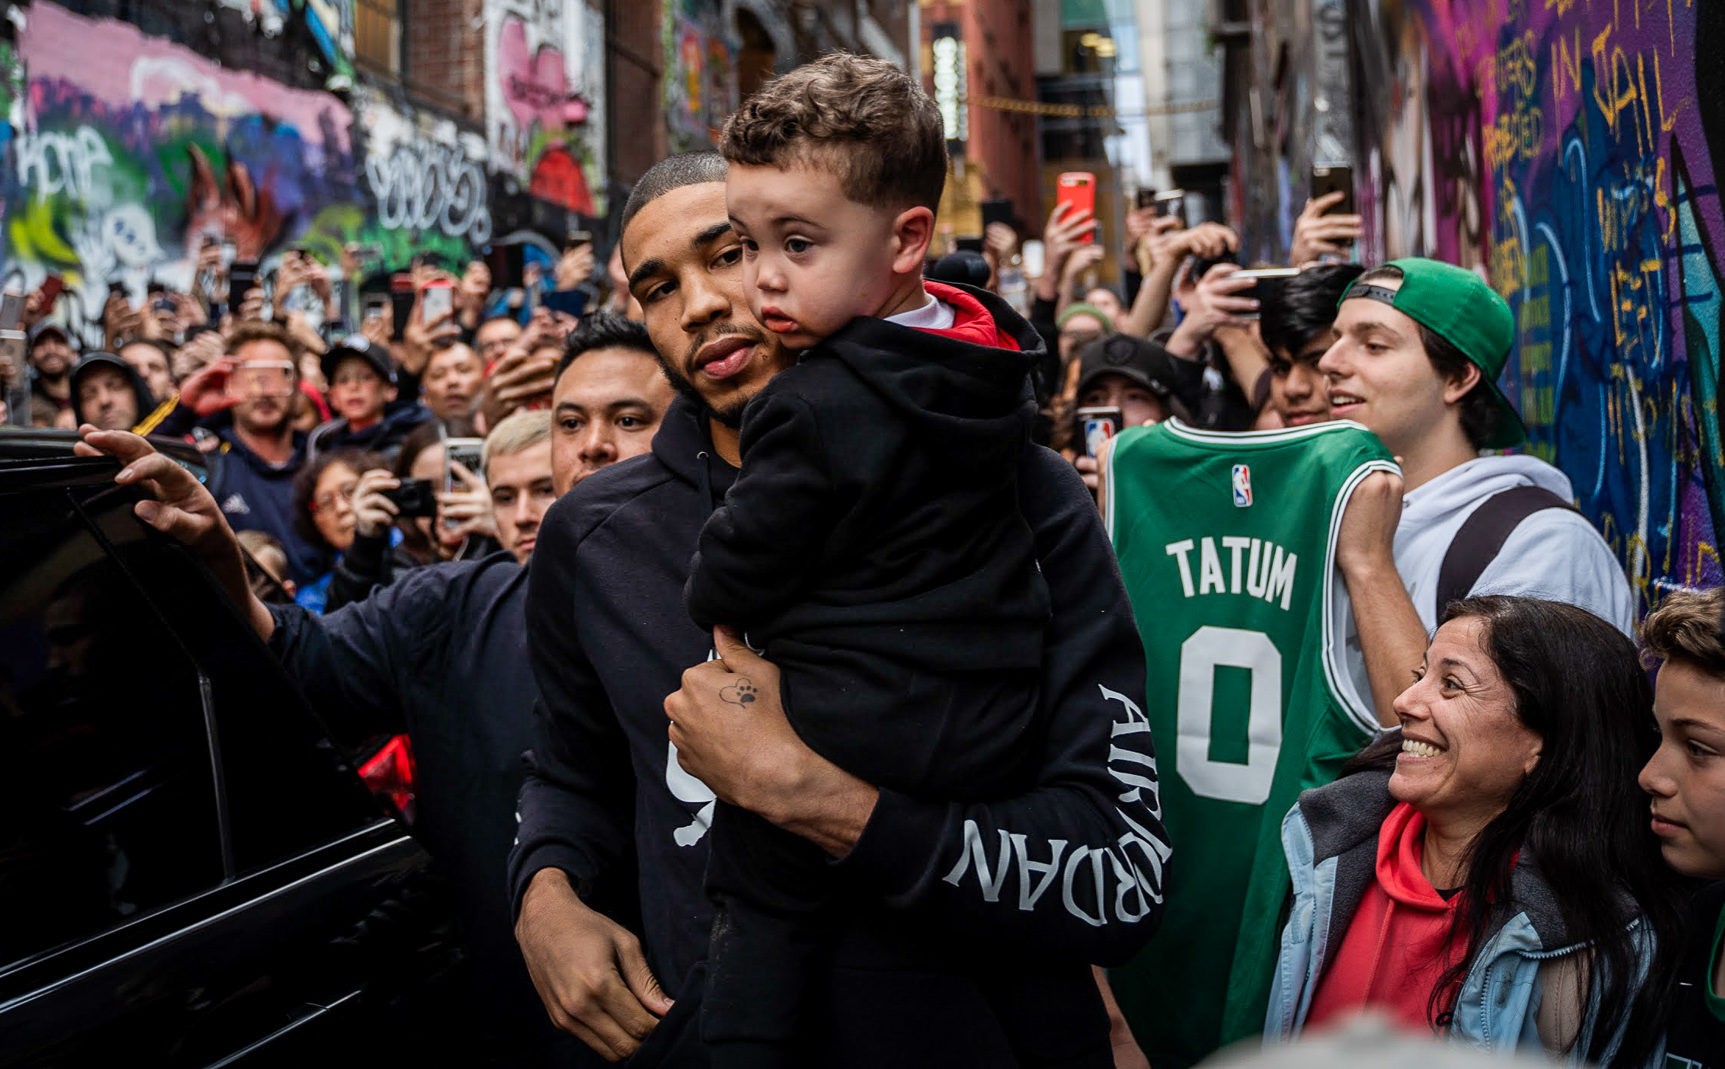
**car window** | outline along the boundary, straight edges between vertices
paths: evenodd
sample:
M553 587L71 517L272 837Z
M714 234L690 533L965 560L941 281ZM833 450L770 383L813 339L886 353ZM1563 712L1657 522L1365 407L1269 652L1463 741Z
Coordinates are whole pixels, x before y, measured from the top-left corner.
M80 519L66 494L48 491L0 496L0 918L0 965L138 917L221 882L225 873L198 668L118 564Z
M222 775L219 790L224 799L227 834L236 876L284 860L381 819L386 814L355 772L325 740L322 728L278 660L252 635L205 570L181 546L150 534L131 515L131 496L108 488L79 488L86 514L107 534L109 546L143 590L158 618L172 630L207 678L212 719Z

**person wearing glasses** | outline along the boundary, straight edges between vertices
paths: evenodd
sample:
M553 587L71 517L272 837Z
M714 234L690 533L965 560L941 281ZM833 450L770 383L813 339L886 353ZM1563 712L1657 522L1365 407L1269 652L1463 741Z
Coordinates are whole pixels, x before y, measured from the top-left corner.
M358 449L345 448L321 453L310 459L295 475L292 482L294 523L297 533L319 552L324 567L314 580L300 585L295 597L296 604L320 615L325 609L336 566L354 543L357 519L353 503L362 473L388 464L381 456Z

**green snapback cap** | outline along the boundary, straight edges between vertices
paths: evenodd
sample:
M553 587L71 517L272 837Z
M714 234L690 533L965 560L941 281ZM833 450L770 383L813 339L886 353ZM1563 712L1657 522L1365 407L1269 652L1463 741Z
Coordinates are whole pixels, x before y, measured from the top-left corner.
M1393 289L1358 280L1345 293L1342 300L1357 298L1375 299L1388 304L1444 338L1482 371L1479 387L1488 391L1502 418L1497 432L1484 445L1491 448L1506 448L1522 442L1526 436L1525 423L1497 384L1515 338L1515 315L1505 301L1473 271L1438 261L1424 258L1404 258L1382 265L1399 269L1402 275L1400 287Z

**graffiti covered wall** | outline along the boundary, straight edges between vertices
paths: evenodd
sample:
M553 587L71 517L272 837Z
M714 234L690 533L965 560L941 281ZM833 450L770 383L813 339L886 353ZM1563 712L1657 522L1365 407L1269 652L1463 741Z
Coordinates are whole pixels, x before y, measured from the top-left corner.
M346 101L330 92L289 88L253 74L229 70L182 46L143 34L129 23L85 18L39 1L28 8L16 51L0 48L0 153L0 261L9 283L35 286L48 274L61 275L86 316L100 307L110 281L123 281L135 295L151 280L189 286L193 259L206 236L234 243L236 256L265 260L291 246L304 246L325 263L335 263L344 244L359 243L378 251L377 268L400 269L421 251L457 265L491 241L497 192L492 174L493 153L483 132L413 109L373 88L356 87ZM304 17L329 5L311 4L298 13Z
M603 24L601 16L583 3L563 3L558 0L489 0L485 12L487 69L486 93L487 134L494 168L543 200L590 217L603 211L603 182L593 179L605 173L599 147L604 145Z
M1420 252L1482 269L1517 310L1521 333L1508 384L1530 426L1530 450L1562 466L1650 607L1669 583L1715 584L1721 581L1718 537L1725 529L1725 455L1718 414L1722 270L1725 266L1725 227L1716 164L1725 164L1725 5L1713 0L1360 0L1358 21L1361 194L1368 217L1367 261Z
M47 273L61 274L89 308L99 308L108 280L125 280L137 291L152 277L188 285L192 258L206 235L233 241L241 257L261 256L307 226L324 204L357 200L352 114L331 94L289 89L250 74L228 71L186 49L144 35L127 23L81 18L51 4L34 4L19 35L22 98L14 104L5 173L4 257L7 274L34 286Z

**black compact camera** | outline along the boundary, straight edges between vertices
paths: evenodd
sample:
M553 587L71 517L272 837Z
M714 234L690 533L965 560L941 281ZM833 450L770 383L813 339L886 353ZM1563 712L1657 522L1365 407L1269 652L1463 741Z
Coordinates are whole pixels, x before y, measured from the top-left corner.
M397 505L399 518L418 517L432 517L436 515L437 505L432 482L426 479L404 478L397 487L380 491L383 496Z

